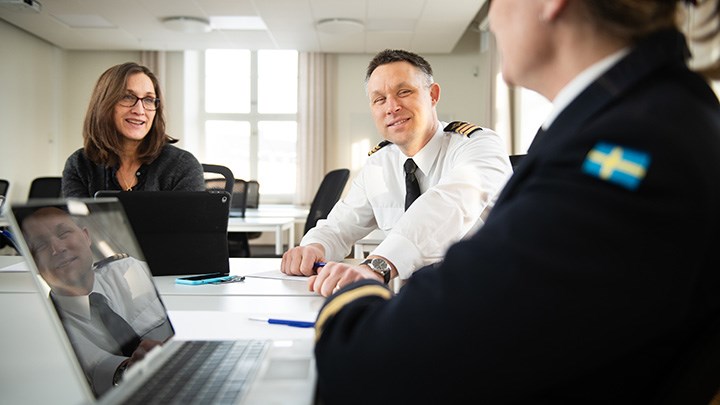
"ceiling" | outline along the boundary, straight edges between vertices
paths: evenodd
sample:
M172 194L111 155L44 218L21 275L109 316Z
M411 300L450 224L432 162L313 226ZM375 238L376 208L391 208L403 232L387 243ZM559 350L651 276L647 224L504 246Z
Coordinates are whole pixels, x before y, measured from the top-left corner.
M173 50L219 48L268 49L288 49L333 53L374 53L385 48L399 48L421 53L450 53L468 28L478 26L476 16L487 0L0 0L0 18L63 49L71 50ZM186 16L207 19L223 16L246 16L259 17L268 29L242 30L215 29L202 33L184 33L171 30L162 23L162 19L172 16ZM332 34L318 31L315 26L318 20L346 17L364 23L364 28L358 32L343 34ZM29 2L41 3L39 13L25 4Z

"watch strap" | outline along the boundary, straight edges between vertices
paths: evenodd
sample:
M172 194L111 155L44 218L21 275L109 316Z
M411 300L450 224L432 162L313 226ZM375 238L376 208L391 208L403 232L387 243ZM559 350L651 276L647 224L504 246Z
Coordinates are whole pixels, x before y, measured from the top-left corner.
M383 277L384 284L388 284L390 280L392 271L390 265L384 259L376 258L369 258L362 261L359 265L367 265L372 270ZM381 260L386 263L387 269L384 271L374 268L371 263L375 259Z

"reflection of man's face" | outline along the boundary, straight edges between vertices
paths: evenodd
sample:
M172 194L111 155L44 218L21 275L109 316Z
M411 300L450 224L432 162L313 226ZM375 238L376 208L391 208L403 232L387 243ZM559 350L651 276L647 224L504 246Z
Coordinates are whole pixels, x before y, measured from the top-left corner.
M93 258L90 246L91 242L87 230L78 226L67 213L57 208L41 208L23 221L22 226L23 235L27 241L34 259L43 278L57 295L81 295L88 294L92 289L94 278L92 267Z

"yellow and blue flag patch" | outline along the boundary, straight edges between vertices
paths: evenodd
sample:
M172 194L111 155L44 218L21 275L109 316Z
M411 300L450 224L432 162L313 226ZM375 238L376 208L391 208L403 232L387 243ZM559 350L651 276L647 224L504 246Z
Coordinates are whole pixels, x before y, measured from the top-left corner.
M588 152L582 167L582 171L587 174L596 178L610 182L631 190L637 189L641 182L645 177L651 160L649 153L634 149L627 148L619 145L606 142L598 142L593 149Z

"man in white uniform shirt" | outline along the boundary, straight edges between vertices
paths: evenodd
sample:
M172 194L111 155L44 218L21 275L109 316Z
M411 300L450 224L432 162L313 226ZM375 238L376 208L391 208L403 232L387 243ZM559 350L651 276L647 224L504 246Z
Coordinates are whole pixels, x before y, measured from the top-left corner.
M309 276L309 289L327 296L353 281L365 278L375 278L387 282L395 276L406 280L417 269L442 259L448 247L481 225L497 194L512 172L504 140L492 130L461 122L444 123L438 120L436 108L440 95L440 86L433 81L432 68L422 56L402 50L386 50L377 54L369 64L366 76L366 88L374 121L384 140L371 152L366 164L353 180L348 195L336 204L326 220L322 220L302 238L300 246L289 249L283 256L281 270L287 274ZM376 228L386 233L383 241L359 266L339 263L348 255L354 243ZM421 194L406 210L406 174L403 166L411 158L417 168L414 172ZM315 265L320 262L326 262L323 268Z

